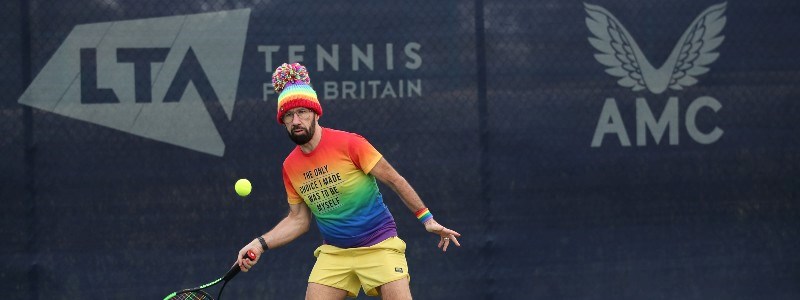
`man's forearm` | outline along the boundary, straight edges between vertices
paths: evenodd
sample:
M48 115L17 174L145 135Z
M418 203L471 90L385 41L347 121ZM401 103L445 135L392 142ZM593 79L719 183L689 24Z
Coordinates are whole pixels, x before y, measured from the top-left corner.
M404 177L403 177L382 157L377 164L373 168L370 173L372 175L384 184L391 188L396 193L411 212L415 213L425 208L425 205L419 196Z
M263 235L262 236L270 249L273 249L287 244L308 231L309 227L309 220L301 217L289 215L282 220L271 230Z
M413 212L417 211L425 207L425 205L419 196L410 184L401 176L398 176L391 181L387 182L387 184L401 199L406 206Z

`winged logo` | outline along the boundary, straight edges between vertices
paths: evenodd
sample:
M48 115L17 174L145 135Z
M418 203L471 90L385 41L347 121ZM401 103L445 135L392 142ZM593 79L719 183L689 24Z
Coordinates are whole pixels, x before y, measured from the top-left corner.
M713 51L720 46L725 37L720 34L726 23L725 13L727 1L709 7L698 16L683 34L663 65L656 69L646 58L634 39L616 17L601 6L584 3L587 14L586 25L594 37L588 37L590 44L598 51L594 56L597 61L606 66L606 73L619 78L617 82L621 86L630 88L634 91L640 91L646 88L654 94L660 94L668 89L681 90L698 82L696 77L709 71L708 65L714 62L720 54Z

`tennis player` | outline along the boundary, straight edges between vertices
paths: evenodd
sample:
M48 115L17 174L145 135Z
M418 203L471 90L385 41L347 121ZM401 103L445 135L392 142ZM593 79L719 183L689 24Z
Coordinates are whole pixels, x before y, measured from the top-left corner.
M460 234L439 224L411 186L366 139L357 134L321 127L318 122L323 112L305 67L295 64L284 64L277 68L272 78L274 89L279 94L277 114L277 122L285 126L289 136L298 146L288 155L283 164L282 173L289 204L289 214L269 231L255 239L240 250L237 261L242 271L247 271L255 265L265 251L285 245L308 231L313 215L324 241L313 253L317 259L308 280L306 299L343 299L347 297L356 297L361 289L369 296L380 296L384 299L411 299L409 270L405 256L406 243L397 236L396 224L383 199L376 183L376 179L391 188L424 226L427 231L439 236L438 247L446 251L451 242L458 246ZM257 254L255 260L240 259L249 249Z

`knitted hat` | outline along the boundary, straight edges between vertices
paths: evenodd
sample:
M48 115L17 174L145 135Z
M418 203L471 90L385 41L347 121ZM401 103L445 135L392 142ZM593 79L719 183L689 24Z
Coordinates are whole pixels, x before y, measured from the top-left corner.
M323 112L317 97L316 93L310 85L310 79L307 69L298 63L294 63L290 64L284 63L276 69L272 77L272 81L274 89L279 95L277 106L277 119L278 123L283 124L282 117L287 111L297 107L305 107L315 112L316 114L321 116Z

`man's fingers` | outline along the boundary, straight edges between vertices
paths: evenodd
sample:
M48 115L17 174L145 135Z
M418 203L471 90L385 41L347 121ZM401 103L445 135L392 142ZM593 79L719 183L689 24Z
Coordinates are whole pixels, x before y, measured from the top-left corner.
M437 246L439 248L444 252L446 251L451 241L457 246L461 246L457 238L461 236L461 234L455 231L445 227L439 224L436 224L438 228L432 229L428 231L438 234L440 236L440 240Z
M460 247L461 246L457 239L455 235L453 235L453 237L451 239L455 245Z
M460 238L461 234L453 230L442 226L442 228L438 230L434 230L441 235L453 235Z
M456 237L460 237L461 236L460 233L457 232L453 230L446 228L444 228L444 232L448 234L452 235Z
M243 254L247 252L243 250L239 252L239 256L237 259L237 263L239 266L241 271L246 272L255 264L259 257L258 256L253 260L249 259L249 257Z
M243 263L243 267L242 271L244 272L248 272L250 268L254 265L254 263L248 259L242 259Z
M244 272L247 272L249 270L249 266L246 260L242 258L239 259L240 263L240 270Z

